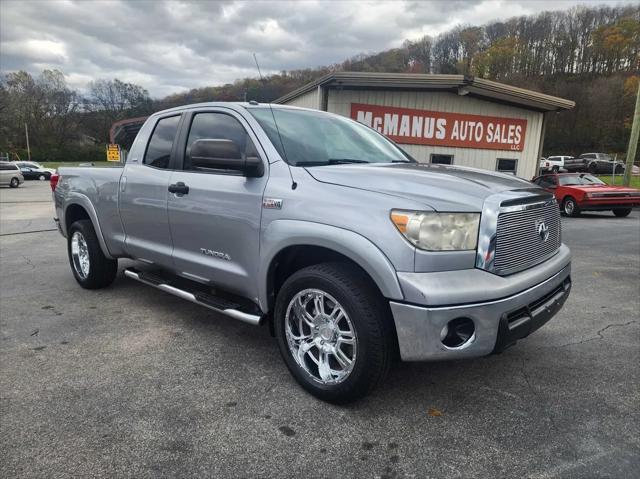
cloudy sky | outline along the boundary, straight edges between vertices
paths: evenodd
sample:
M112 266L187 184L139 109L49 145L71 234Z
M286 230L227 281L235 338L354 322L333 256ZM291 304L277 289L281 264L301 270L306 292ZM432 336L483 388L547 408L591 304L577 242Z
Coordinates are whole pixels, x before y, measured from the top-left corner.
M490 21L547 10L557 10L588 2L581 0L459 0L424 2L414 1L382 2L274 2L142 1L1 0L0 5L0 70L4 73L22 69L36 74L46 68L57 68L65 73L70 86L82 90L90 80L118 78L145 86L154 98L196 87L222 84L246 76L257 76L251 52L256 52L264 73L336 63L356 54L374 52L401 45L404 39L415 39L427 34L436 35L458 24L480 25Z

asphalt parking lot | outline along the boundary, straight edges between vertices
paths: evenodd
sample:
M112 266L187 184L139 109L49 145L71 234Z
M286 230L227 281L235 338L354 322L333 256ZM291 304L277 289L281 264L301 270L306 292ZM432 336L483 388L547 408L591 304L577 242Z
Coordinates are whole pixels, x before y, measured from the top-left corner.
M640 462L640 211L622 219L606 213L563 220L563 237L574 253L572 294L561 313L538 332L502 354L476 360L428 364L398 364L383 387L363 401L344 408L325 404L305 393L290 376L267 329L244 325L121 276L106 290L88 291L77 286L67 264L65 240L54 229L48 183L28 182L16 190L0 188L0 477L453 477L614 477L637 477Z

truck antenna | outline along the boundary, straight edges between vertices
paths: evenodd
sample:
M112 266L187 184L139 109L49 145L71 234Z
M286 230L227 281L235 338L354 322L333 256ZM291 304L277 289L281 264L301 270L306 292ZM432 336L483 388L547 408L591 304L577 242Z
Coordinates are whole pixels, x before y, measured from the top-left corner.
M291 169L291 167L288 161L285 147L279 129L271 103L271 100L268 103L274 123L282 149L284 160L287 165L291 180L291 187L293 191L297 188L297 184L294 180ZM265 84L265 79L263 76L255 53L253 53L254 60L256 64L261 81Z

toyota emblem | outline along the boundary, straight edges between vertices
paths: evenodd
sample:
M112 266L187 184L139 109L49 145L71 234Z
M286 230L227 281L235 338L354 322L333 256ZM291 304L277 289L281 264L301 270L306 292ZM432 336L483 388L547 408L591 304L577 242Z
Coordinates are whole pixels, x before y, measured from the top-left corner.
M543 221L538 224L537 228L537 232L542 241L545 242L548 240L549 236L549 229L545 222Z

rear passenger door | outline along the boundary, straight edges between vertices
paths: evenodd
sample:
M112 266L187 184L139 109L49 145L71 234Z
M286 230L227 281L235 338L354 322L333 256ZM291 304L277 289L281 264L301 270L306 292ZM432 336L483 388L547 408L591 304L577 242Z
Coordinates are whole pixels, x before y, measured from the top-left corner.
M184 276L202 282L222 285L225 289L252 299L257 298L256 277L259 261L259 235L263 194L268 176L268 164L253 132L242 116L230 109L219 108L193 111L185 115L178 155L181 168L171 174L170 184L182 183L188 187L188 193L170 193L168 203L169 219L174 246L173 257L176 270ZM204 139L217 139L232 140L242 154L261 157L266 171L262 177L249 178L233 171L197 169L191 165L190 151L194 141Z
M174 148L182 117L179 113L159 118L155 123L147 144L132 147L130 158L126 165L120 182L119 205L120 216L126 237L125 242L126 250L131 256L144 262L155 264L167 268L172 268L172 240L169 228L167 206L169 181L175 161Z

